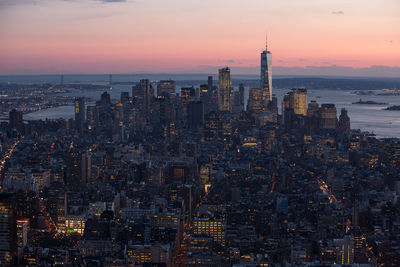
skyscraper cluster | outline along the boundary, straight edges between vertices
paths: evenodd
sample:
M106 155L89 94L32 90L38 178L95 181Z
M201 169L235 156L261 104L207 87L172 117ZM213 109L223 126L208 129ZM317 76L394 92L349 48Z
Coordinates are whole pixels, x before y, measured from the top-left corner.
M321 266L325 267L350 266L400 266L400 244L400 139L375 139L371 134L350 128L350 117L344 108L338 119L335 104L307 101L307 88L287 88L281 104L282 112L278 113L278 100L272 93L271 54L267 48L261 53L260 87L250 88L246 110L246 81L232 80L230 67L219 69L217 86L210 75L202 84L190 86L187 81L162 80L155 82L145 79L138 80L129 91L123 91L116 100L106 91L94 102L81 97L76 98L72 108L76 117L69 119L23 121L23 112L9 110L9 121L0 124L0 235L0 263L6 266L288 266Z

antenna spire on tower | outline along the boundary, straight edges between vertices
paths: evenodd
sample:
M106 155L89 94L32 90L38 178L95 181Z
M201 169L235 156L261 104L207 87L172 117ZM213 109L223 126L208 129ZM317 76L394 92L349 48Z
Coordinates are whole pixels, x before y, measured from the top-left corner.
M266 34L266 43L265 50L268 51L268 37L267 39L268 35L267 37L267 31Z

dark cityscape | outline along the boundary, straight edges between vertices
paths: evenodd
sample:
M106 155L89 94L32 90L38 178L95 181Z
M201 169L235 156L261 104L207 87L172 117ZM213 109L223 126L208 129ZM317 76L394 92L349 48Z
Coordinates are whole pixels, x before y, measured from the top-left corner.
M147 57L148 64L137 54L137 65L150 66L150 71L141 72L121 62L117 55L125 50L121 40L114 60L85 62L84 53L66 49L62 57L74 59L62 61L69 69L63 73L40 74L47 59L41 57L33 74L27 68L34 66L29 51L37 51L34 42L21 62L10 44L0 46L0 56L4 55L4 64L0 63L0 266L96 266L119 267L125 266L164 267L199 266L270 267L373 267L400 266L400 78L397 65L360 67L356 64L350 67L285 64L281 46L272 46L274 35L268 34L259 51L250 55L257 59L256 73L243 73L245 66L237 58L210 63L214 72L201 59L186 57L189 45L177 57L188 71L180 72L173 68L178 61L164 64ZM147 10L143 1L101 0L85 1L57 1L61 6L98 5L99 18L115 19L101 11L132 5L150 15L161 8L156 5ZM25 4L29 9L50 8L52 4L46 0L21 3L5 0L0 6L0 14L14 18ZM124 74L117 69L109 74L98 74L106 64L125 66L128 71ZM82 21L82 26L98 21L98 17L78 17L76 13L70 21ZM108 55L101 41L91 48L94 55ZM194 73L186 61L197 60L205 69ZM348 12L334 9L329 15L342 18ZM193 12L193 1L181 12L196 17ZM312 52L303 57L299 62L313 60ZM71 64L77 57L82 56L82 66ZM233 3L245 9L254 4ZM19 61L22 71L11 71ZM175 53L171 45L165 48L166 53ZM143 35L135 26L138 42ZM39 30L36 40L47 37ZM79 40L87 40L79 32L75 34ZM151 48L142 46L143 56ZM63 13L54 12L63 21ZM182 34L183 40L192 33ZM275 58L274 47L279 51ZM26 71L21 67L27 62Z

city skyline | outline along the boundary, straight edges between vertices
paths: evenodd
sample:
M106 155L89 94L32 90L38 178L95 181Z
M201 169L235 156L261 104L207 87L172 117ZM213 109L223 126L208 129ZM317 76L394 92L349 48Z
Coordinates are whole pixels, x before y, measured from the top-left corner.
M400 267L400 33L399 0L245 0L0 0L0 266L82 266L239 267L243 266L298 267Z
M215 73L220 67L229 66L234 74L259 74L259 59L257 55L262 51L263 36L266 30L270 36L269 49L274 52L274 75L326 75L345 75L349 73L355 76L398 76L400 68L400 36L396 28L399 23L398 11L400 7L397 1L389 0L383 5L378 1L363 2L359 1L340 1L320 3L309 1L278 2L274 1L251 1L244 4L240 1L186 1L182 3L175 1L164 2L152 1L57 1L40 0L36 1L3 1L0 5L0 31L5 41L0 44L0 75L19 74L119 73L161 72L180 73Z

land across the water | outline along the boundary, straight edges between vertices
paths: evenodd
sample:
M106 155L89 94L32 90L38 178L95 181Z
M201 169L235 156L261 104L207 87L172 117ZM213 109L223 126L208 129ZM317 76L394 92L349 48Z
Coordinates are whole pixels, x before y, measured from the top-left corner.
M328 103L335 104L338 114L341 108L346 108L351 119L351 128L372 132L378 137L397 137L400 130L400 122L397 112L383 109L387 106L373 105L353 105L352 103L357 101L361 98L353 92L357 90L373 91L373 94L363 96L363 101L372 101L388 103L388 105L400 105L400 96L394 96L382 95L390 90L395 92L400 89L400 78L371 78L349 77L309 77L281 76L275 75L273 82L273 93L278 97L278 103L282 103L284 95L294 87L307 87L307 101L316 100L319 104ZM69 98L69 105L43 109L24 115L24 119L28 120L49 119L67 119L74 118L74 107L72 101L75 97L85 97L86 103L90 105L91 100L99 99L103 91L108 91L113 101L120 100L121 92L131 92L132 86L140 80L146 78L151 80L155 89L158 81L171 79L176 81L176 93L179 94L181 87L193 86L197 88L202 84L206 84L208 74L112 74L111 85L109 75L102 74L90 75L71 75L63 75L63 86L54 87L61 90L71 84L92 84L94 88L81 88L84 90L73 90L66 92L41 92L37 91L42 100L47 102L54 97L62 97L64 101ZM61 84L60 75L30 75L22 76L0 76L0 83L11 84L29 85L38 84ZM247 103L248 93L248 88L259 88L259 75L238 75L232 74L232 85L238 91L239 84L243 83L245 87L245 103ZM9 103L5 100L10 98L12 94L29 94L33 92L23 88L31 86L21 86L22 91L16 86L10 86L16 91L11 93L2 91L2 97L0 107L9 110L4 103ZM212 74L215 86L218 82L218 75ZM4 119L8 119L8 114L4 114ZM104 85L103 90L97 85ZM127 84L117 84L120 82L127 82ZM277 105L280 113L281 105Z
M354 104L358 104L373 105L386 105L389 103L382 102L370 101L372 100L367 101L363 101L360 99L359 101L351 103Z
M384 109L385 110L387 110L400 111L400 105L393 105L391 106L390 106Z

